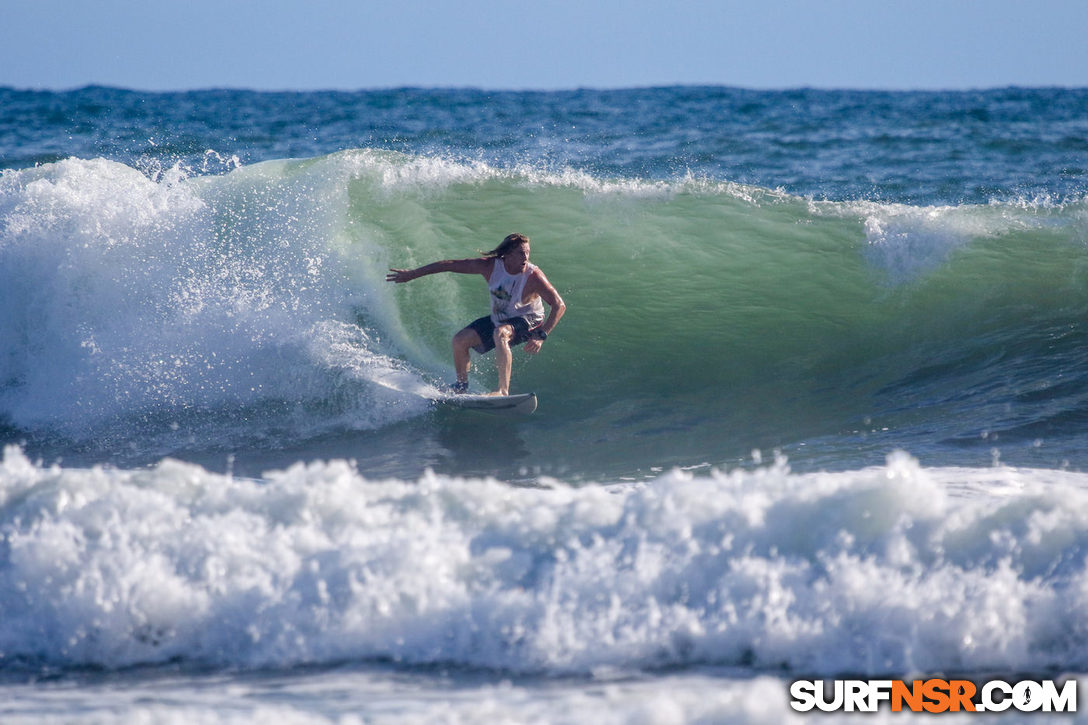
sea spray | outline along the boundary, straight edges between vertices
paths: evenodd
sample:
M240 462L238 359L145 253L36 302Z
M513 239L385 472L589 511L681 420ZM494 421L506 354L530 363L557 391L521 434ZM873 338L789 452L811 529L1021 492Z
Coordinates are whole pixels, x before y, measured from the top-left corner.
M2 190L3 325L4 352L0 394L6 419L26 430L44 429L76 439L156 434L199 413L212 419L210 429L195 431L198 438L217 437L237 420L217 420L243 409L265 418L239 439L263 435L313 409L351 428L384 425L410 411L414 400L403 395L390 399L389 387L367 382L398 366L366 332L352 325L343 337L353 300L335 244L327 242L341 222L333 202L344 194L317 177L266 168L243 169L218 179L173 178L156 182L114 161L72 161L5 175ZM352 339L350 357L338 341Z

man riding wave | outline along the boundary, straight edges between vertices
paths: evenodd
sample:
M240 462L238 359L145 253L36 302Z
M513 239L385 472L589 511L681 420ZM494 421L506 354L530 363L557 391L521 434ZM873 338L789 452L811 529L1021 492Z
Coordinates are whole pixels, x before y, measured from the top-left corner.
M459 331L452 339L453 357L457 377L452 390L462 393L467 391L471 348L482 354L495 348L498 373L498 386L493 395L508 395L512 369L512 347L524 343L526 352L536 354L565 312L565 304L539 267L529 263L530 243L528 236L512 233L497 247L478 258L438 261L411 270L391 269L385 280L397 283L405 283L423 276L444 272L482 275L488 282L491 304L491 314L475 320ZM549 306L550 310L545 318L544 303Z

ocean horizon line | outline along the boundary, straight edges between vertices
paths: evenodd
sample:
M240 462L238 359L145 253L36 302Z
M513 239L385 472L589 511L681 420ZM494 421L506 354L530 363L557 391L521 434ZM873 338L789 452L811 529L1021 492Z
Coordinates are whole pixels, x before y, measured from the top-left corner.
M145 94L168 95L194 93L243 92L277 94L341 93L346 94L412 91L435 92L467 92L529 94L603 92L654 91L676 89L715 89L759 93L793 93L800 92L878 94L964 94L1009 91L1075 91L1088 90L1088 85L1080 86L1059 84L1029 85L1012 83L1007 85L947 87L906 87L791 85L761 87L724 83L681 82L609 86L586 85L554 87L496 87L472 84L400 84L351 88L334 86L306 88L215 85L169 88L146 88L101 82L90 82L71 86L24 86L8 83L0 83L0 90L36 93L71 93L98 89Z

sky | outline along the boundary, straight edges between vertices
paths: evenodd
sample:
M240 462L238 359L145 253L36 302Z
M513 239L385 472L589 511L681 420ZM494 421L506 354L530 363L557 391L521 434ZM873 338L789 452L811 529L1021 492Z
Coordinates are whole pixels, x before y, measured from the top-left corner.
M412 0L0 0L0 85L36 89L65 89L94 84L149 90L236 88L275 90L392 88L405 86L510 89L616 88L680 84L711 84L751 88L960 89L1023 86L1088 87L1088 2L1081 0Z

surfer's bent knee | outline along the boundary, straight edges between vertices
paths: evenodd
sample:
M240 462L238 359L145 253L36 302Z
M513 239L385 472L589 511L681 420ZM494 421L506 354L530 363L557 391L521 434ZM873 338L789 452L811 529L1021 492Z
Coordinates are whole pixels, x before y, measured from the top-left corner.
M452 344L455 348L459 347L472 348L478 346L480 342L478 334L471 328L464 328L455 334L452 339Z

